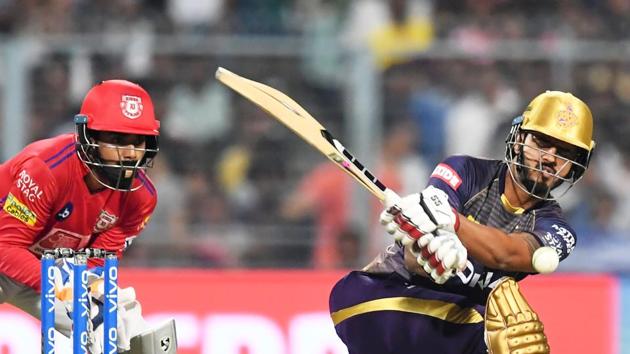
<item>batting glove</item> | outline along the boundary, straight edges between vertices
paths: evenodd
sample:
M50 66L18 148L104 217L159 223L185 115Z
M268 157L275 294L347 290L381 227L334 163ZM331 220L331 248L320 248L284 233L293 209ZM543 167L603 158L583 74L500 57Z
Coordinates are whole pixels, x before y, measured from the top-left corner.
M448 202L448 196L441 190L430 185L420 193L411 194L401 199L397 196L386 193L385 203L386 207L382 212L380 216L380 221L386 228L387 232L393 235L396 241L400 241L405 246L410 245L424 235L429 234L438 229L443 229L448 231L455 232L459 225L457 213L453 210Z
M465 269L467 258L467 250L460 241L456 234L445 230L438 230L435 234L427 234L422 236L417 242L417 247L412 247L412 251L416 257L418 263L431 278L438 284L443 284L458 272Z

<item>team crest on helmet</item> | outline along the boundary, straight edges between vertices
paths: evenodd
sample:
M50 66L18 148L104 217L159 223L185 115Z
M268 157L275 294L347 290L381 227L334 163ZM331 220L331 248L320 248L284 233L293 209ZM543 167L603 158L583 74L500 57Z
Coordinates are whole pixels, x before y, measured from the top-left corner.
M137 96L127 95L123 95L120 105L122 112L124 116L130 119L137 119L142 114L143 108L142 99Z
M558 111L556 115L557 121L557 125L561 128L567 128L574 127L577 123L578 119L575 113L574 113L572 105L568 104L566 110L562 110Z

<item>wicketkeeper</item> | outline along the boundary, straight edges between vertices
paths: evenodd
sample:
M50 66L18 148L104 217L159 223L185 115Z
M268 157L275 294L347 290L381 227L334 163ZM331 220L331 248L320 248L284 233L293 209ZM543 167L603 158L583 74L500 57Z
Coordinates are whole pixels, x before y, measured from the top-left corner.
M151 166L158 149L159 121L155 119L152 100L147 92L139 85L123 80L108 80L95 85L85 97L79 114L74 117L76 132L34 142L0 166L0 303L7 302L36 317L40 317L40 257L44 250L59 248L79 249L96 248L114 252L120 258L124 250L145 226L157 203L157 191L144 171ZM137 343L132 338L142 333L147 334L138 338L142 348L159 348L159 343L142 343L152 331L141 318L139 303L132 288L121 289L118 329L118 351L135 350L130 343ZM72 324L69 315L68 300L71 295L71 286L60 270L56 291L58 313L55 319L57 329L68 335ZM92 262L91 292L90 301L92 305L91 337L103 338L97 334L100 326L97 315L102 291L98 284L101 278L97 267L102 265L102 261ZM95 338L91 344L93 353L100 353L99 344ZM174 326L171 322L167 327L175 339ZM176 344L166 353L175 353ZM147 354L153 351L139 351Z

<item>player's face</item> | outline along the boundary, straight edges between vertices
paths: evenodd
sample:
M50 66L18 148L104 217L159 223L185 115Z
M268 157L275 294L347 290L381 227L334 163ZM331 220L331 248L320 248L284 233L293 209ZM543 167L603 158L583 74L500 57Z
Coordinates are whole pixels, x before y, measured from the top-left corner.
M578 149L569 144L540 133L533 132L525 134L525 139L522 147L523 151L524 163L528 168L527 179L535 184L548 190L557 186L562 182L559 178L563 178L568 176L575 161L578 155Z
M122 162L137 161L141 160L144 155L146 144L144 135L132 134L127 134L108 132L99 132L96 138L99 149L100 158L102 159L104 163L117 165Z

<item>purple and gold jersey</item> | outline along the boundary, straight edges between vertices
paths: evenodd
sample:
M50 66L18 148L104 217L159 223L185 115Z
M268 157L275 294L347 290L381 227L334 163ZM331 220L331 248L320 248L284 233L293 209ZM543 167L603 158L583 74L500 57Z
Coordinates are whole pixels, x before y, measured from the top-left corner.
M436 166L429 180L429 184L441 189L448 195L451 206L471 221L499 229L507 233L520 232L529 232L537 238L541 245L554 248L562 261L575 247L576 240L574 231L567 223L557 202L553 201L544 201L537 204L534 208L527 210L511 207L502 192L504 188L505 178L511 178L503 161L481 159L465 156L451 156ZM465 270L460 272L440 288L444 290L465 294L477 300L478 304L484 304L489 292L501 277L509 276L517 280L523 279L528 273L497 270L485 266L469 255ZM372 270L379 273L394 271L413 282L427 283L408 272L404 265L402 247L393 246L380 256L379 266Z
M487 353L483 337L483 321L486 299L490 291L500 278L507 275L521 281L528 273L504 271L486 267L469 255L465 270L450 279L444 285L439 285L427 278L409 273L404 264L402 248L393 244L363 270L352 272L338 282L331 292L330 301L331 316L339 336L347 346L350 354L359 353ZM429 184L441 189L448 195L450 204L460 213L472 221L499 229L507 233L528 232L535 236L541 245L553 247L562 259L566 258L575 246L575 233L567 224L557 203L553 201L542 201L529 210L511 207L503 193L505 178L510 178L505 162L462 156L452 156L437 165L429 180Z

